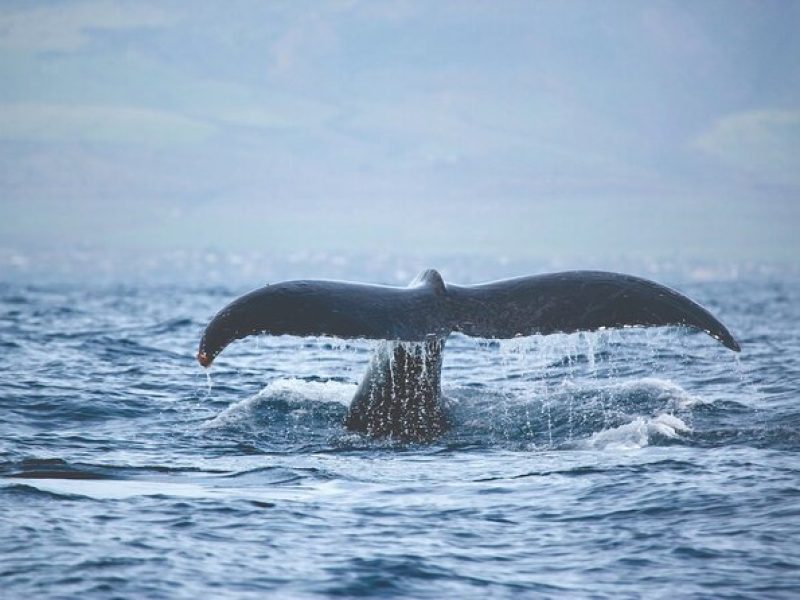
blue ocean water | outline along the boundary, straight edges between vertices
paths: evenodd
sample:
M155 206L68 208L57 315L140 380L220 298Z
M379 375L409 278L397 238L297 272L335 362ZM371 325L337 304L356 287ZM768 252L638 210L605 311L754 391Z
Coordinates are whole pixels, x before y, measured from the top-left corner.
M775 275L743 275L703 281L673 273L665 280L713 310L744 346L738 357L706 336L678 329L630 330L492 341L453 336L448 342L443 373L444 393L454 429L433 444L404 444L371 440L346 432L340 422L370 355L371 342L317 338L253 338L233 344L206 374L193 359L206 320L247 286L138 280L137 284L27 281L20 275L0 284L0 582L3 598L235 598L394 597L793 598L800 590L800 279Z

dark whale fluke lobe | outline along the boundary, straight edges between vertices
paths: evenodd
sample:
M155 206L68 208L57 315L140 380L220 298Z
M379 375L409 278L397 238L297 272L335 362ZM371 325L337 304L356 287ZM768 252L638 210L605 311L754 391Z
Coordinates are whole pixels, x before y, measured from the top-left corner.
M343 337L383 340L351 405L346 426L375 436L408 439L431 439L446 429L439 400L440 391L441 355L446 337L453 332L484 338L509 338L539 334L566 333L624 327L683 326L703 331L735 352L741 348L727 328L706 309L673 289L639 277L600 271L571 271L515 278L471 286L446 285L438 271L424 270L407 288L346 282L303 280L268 285L232 301L212 319L201 338L197 359L206 368L230 342L254 334Z

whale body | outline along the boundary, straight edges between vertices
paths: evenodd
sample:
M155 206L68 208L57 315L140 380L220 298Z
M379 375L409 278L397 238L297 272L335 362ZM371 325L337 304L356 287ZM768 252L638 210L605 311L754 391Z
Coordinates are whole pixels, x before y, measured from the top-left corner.
M703 331L735 352L741 348L728 329L705 308L671 288L635 276L599 271L570 271L515 278L468 286L446 284L437 270L429 269L419 274L407 288L335 281L303 280L272 284L250 292L228 304L210 321L201 339L197 357L200 364L207 368L229 343L253 334L312 336L320 335L381 340L351 404L345 422L346 428L375 437L415 441L433 440L447 429L447 420L440 400L442 355L447 336L454 332L476 337L501 339L538 334L567 333L623 327L681 326Z

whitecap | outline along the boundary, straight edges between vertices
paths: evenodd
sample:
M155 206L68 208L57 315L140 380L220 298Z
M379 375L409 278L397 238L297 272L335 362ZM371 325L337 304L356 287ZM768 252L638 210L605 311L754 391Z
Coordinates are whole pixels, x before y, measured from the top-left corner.
M627 450L638 449L648 446L653 438L657 436L669 438L675 438L680 433L691 431L690 427L681 419L668 413L663 413L653 417L648 418L640 416L625 424L612 428L603 430L594 434L584 442L585 448L596 449L608 449Z

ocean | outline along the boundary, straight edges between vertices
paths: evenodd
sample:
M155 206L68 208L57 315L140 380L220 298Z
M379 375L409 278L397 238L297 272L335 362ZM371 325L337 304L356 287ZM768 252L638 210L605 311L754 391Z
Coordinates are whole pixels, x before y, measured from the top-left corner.
M444 354L443 391L452 429L433 443L416 444L371 440L343 429L345 409L368 362L374 342L326 338L256 337L233 343L207 373L194 360L200 335L213 313L238 295L276 276L276 270L253 268L227 283L224 268L204 278L142 274L127 282L73 272L48 279L17 269L0 282L0 595L4 598L312 598L335 597L467 598L798 598L800 587L800 277L779 270L737 269L716 273L678 266L659 273L638 273L675 287L707 307L735 334L744 351L734 354L704 334L673 328L622 330L493 341L451 335ZM386 261L369 269L334 260L335 275L394 284L415 274ZM445 279L465 283L464 274L492 276L492 264L473 269L456 261L441 268ZM283 279L315 275L306 263L288 262L280 268ZM529 274L504 263L493 277Z

